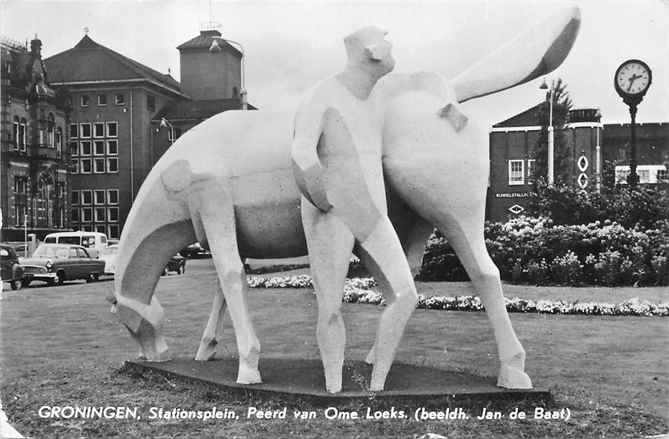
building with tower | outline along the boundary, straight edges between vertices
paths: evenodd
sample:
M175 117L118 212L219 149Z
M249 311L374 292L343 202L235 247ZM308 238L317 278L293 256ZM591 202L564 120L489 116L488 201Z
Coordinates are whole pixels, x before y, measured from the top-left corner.
M66 230L69 226L69 190L68 155L65 147L67 108L65 97L55 91L41 54L42 42L36 37L30 43L30 48L23 44L6 38L0 39L0 132L0 206L3 216L1 241L19 241L24 239L24 235L34 233L41 236L51 232Z
M71 171L70 208L70 226L75 229L104 232L111 238L118 238L135 197L144 179L154 164L177 137L196 124L217 113L231 109L240 109L242 105L242 88L241 52L225 41L217 30L208 30L178 47L181 54L181 84L168 73L164 74L127 57L93 40L89 35L85 35L74 47L45 60L52 84L64 95L68 96L68 104L71 109L67 129L67 148Z

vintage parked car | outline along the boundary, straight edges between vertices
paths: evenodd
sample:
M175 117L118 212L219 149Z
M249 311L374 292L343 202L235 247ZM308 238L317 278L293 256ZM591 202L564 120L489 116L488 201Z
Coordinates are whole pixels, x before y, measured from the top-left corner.
M180 255L186 258L210 258L211 254L209 250L203 248L199 242L196 242L192 244L179 251Z
M60 284L67 280L84 279L88 281L96 281L104 271L105 262L101 260L92 258L84 247L76 245L60 244L43 244L38 247L30 258L18 258L24 269L24 287L34 280L44 281L51 285Z
M179 254L175 254L177 255L172 256L168 262L165 268L164 267L163 275L168 275L169 272L175 272L178 274L183 274L185 271L186 262L186 258L185 258Z
M23 286L23 268L19 263L19 259L13 247L0 244L0 277L1 281L8 281L13 291L19 289Z

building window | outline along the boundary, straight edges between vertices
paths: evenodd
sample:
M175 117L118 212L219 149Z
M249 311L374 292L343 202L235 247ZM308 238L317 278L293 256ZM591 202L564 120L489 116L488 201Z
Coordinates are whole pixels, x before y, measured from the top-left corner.
M72 140L73 139L78 137L78 124L70 124L69 127L69 136Z
M104 123L95 123L94 126L94 137L99 138L104 137L105 125Z
M91 222L92 220L92 209L90 208L82 208L81 211L81 217L83 222Z
M80 142L80 155L83 156L90 156L91 154L91 142L89 141L84 141Z
M107 137L117 137L117 122L107 122Z
M117 239L120 237L119 232L119 226L114 224L112 224L108 226L108 237L111 238Z
M89 106L90 99L88 95L82 95L80 98L80 104L82 107L86 107Z
M51 148L55 148L55 119L53 114L49 113L48 117L47 126L47 146Z
M147 107L148 111L152 112L155 111L156 105L155 98L156 97L150 94L147 94Z
M119 196L119 190L117 189L109 189L107 192L107 196L108 204L112 205L116 205L118 204Z
M105 203L105 190L95 190L94 193L94 203L97 205L104 205Z
M95 208L95 222L105 222L105 208L103 207L99 207L101 208Z
M92 166L91 159L81 159L80 162L80 173L85 174L90 174L92 170Z
M71 191L71 205L75 206L78 205L79 205L80 199L79 194L80 194L78 190L75 190Z
M70 160L70 170L71 174L78 174L79 172L79 160L75 158Z
M104 94L99 94L101 95L97 95L97 105L100 106L106 106L107 104L107 96Z
M118 173L118 160L117 158L113 158L109 157L111 158L107 158L107 172L110 173Z
M94 173L104 173L105 171L105 159L103 158L94 158L93 161L94 169Z
M79 154L79 146L78 142L69 142L69 151L72 157L77 157Z
M25 118L21 118L19 128L19 133L18 144L21 151L24 152L26 151L26 146L27 126L27 122Z
M25 177L19 176L15 176L14 181L14 192L18 194L22 194L26 192L26 181Z
M105 145L104 141L95 141L94 144L94 155L98 156L101 155L105 155Z
M115 97L115 104L118 105L123 105L125 104L124 95L122 94L116 94Z
M108 141L107 142L107 154L110 155L118 155L118 142L115 140L110 140Z
M13 121L12 136L12 140L14 144L14 148L18 150L19 141L18 143L19 131L19 127L20 123L19 118L15 116Z
M107 213L108 221L111 222L118 222L118 208L116 207L111 207L107 208Z
M527 162L527 174L526 174L528 182L533 181L535 177L534 174L535 170L536 160L534 159L528 159Z
M63 131L61 127L57 127L55 135L55 145L58 151L62 151L63 135Z
M96 225L95 227L95 231L99 233L105 233L106 235L106 226L104 225Z
M70 214L70 218L72 222L79 222L79 209L71 209Z
M92 202L92 194L91 190L82 190L81 193L81 204L84 205L90 205Z
M508 185L524 185L524 160L509 160L508 165Z
M85 138L90 138L91 136L91 124L89 123L83 123L79 125L81 130L80 133L80 137Z

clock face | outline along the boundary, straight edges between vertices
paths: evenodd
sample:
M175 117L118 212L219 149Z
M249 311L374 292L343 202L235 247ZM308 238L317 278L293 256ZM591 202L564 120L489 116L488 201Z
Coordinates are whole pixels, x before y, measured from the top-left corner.
M651 75L650 70L645 63L638 61L627 61L620 66L616 73L615 80L618 89L621 92L628 95L639 95L645 93L651 82Z

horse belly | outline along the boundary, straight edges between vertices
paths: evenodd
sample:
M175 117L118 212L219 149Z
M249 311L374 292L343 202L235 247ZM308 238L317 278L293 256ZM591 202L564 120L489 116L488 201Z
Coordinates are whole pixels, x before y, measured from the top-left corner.
M281 258L303 256L307 253L300 212L300 196L293 177L292 170L283 168L271 172L235 177L233 188L238 245L241 257L264 258Z

